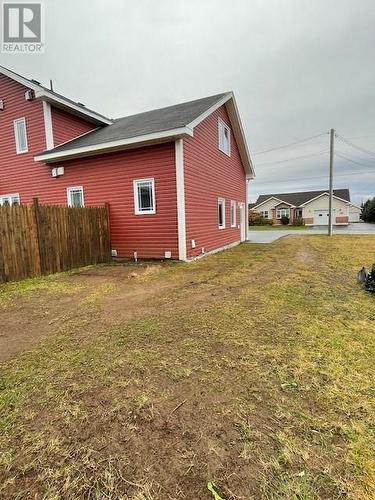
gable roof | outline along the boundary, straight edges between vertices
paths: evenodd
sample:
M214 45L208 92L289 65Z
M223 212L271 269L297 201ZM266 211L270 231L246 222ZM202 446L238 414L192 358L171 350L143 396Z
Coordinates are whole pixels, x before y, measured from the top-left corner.
M52 162L76 157L85 156L134 147L173 140L179 138L190 137L194 136L194 128L208 116L222 105L226 107L243 165L249 177L254 177L254 171L234 96L232 92L224 93L133 115L114 120L112 124L97 129L50 150L41 153L35 157L36 161Z
M275 198L286 202L297 207L302 205L313 199L318 197L329 192L326 190L322 190L318 191L308 191L304 192L284 193L272 194L260 195L255 203L255 207L256 207L271 198ZM333 193L335 197L340 198L346 201L350 202L350 194L349 189L335 189Z
M89 121L99 125L109 125L114 121L88 108L81 103L76 102L45 87L35 80L26 78L11 70L0 65L0 73L9 78L34 91L36 100L37 98L50 103L57 107L68 110L73 114L81 117Z

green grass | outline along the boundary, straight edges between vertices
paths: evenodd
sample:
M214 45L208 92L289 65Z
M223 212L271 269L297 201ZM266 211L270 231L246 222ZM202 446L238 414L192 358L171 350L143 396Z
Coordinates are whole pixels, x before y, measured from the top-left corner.
M356 284L356 270L374 260L375 237L315 236L309 238L287 238L267 246L245 245L191 264L164 267L139 278L139 283L114 286L110 277L81 308L88 307L94 318L80 323L79 315L70 321L63 332L31 351L3 365L0 376L0 497L9 498L128 498L132 499L211 498L206 485L211 480L223 499L263 498L270 499L373 499L375 494L375 367L375 298ZM118 296L132 286L132 295L148 289L145 299L137 305L138 316L116 322L115 300L120 310L128 304ZM38 291L51 301L47 288Z

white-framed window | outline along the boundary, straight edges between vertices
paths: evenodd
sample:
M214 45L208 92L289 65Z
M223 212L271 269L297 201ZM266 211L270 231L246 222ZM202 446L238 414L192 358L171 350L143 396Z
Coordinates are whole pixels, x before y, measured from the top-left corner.
M18 193L14 194L0 195L0 206L10 205L20 205L20 197Z
M233 200L231 200L231 228L236 227L236 202Z
M278 208L277 211L277 219L281 219L283 217L288 217L290 216L290 212L289 208Z
M15 120L14 121L14 129L16 149L17 154L20 154L28 152L27 130L26 129L26 118L20 118Z
M231 131L228 125L225 123L220 119L218 121L218 129L219 145L219 149L227 155L230 156L231 150L230 146L231 136Z
M303 211L303 209L301 208L296 208L295 211L295 217L298 218L302 217Z
M83 187L81 186L77 186L73 187L68 187L67 190L67 196L68 206L71 207L77 207L79 208L84 207L84 196Z
M268 215L268 210L264 210L266 211L260 211L260 214L262 218L268 219L269 213Z
M221 198L218 198L218 228L220 229L224 229L225 227L225 199Z
M134 199L135 215L153 214L157 213L156 212L155 187L154 178L150 178L148 179L141 179L133 181Z

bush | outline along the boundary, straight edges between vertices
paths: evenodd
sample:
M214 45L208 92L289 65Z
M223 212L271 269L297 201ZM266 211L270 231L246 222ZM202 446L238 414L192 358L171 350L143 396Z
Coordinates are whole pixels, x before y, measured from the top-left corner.
M375 196L374 198L367 200L362 206L362 212L360 218L365 222L375 222Z
M304 226L305 224L304 219L301 217L296 217L293 221L293 226Z
M250 211L249 214L249 226L253 226L266 225L270 223L270 221L269 220L264 218L257 212Z
M289 223L289 217L285 216L281 217L281 224L286 225L290 224Z

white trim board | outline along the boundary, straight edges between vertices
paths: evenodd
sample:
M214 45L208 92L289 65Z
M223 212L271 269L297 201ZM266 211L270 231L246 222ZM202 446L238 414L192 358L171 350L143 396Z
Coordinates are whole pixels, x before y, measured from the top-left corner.
M178 240L179 260L186 261L187 256L186 243L186 225L185 202L184 169L183 139L177 139L175 142L175 152L176 174L177 207L178 227Z
M54 147L54 142L53 131L52 120L51 107L49 103L45 101L43 101L43 110L44 122L46 141L46 148L47 150L55 148Z
M84 147L80 147L65 151L47 153L35 156L33 161L53 162L80 156L80 155L85 156L92 154L96 154L100 152L104 152L113 151L119 149L124 149L128 146L138 145L140 146L152 142L159 142L166 139L179 138L193 136L192 131L186 127L150 134L98 144L96 144Z
M329 192L325 192L311 199L300 205L300 207L304 207L313 201L317 200L318 199L323 196L329 196ZM335 195L332 197L345 203L350 205L351 203L350 201L343 199Z

